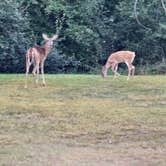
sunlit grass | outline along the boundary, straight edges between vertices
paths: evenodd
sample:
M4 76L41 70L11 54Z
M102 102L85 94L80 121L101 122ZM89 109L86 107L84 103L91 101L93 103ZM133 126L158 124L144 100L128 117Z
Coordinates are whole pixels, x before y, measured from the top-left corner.
M116 146L116 151L123 144L129 144L131 149L134 146L143 146L152 147L158 150L159 147L166 147L166 76L137 76L133 79L127 81L125 76L121 76L116 79L109 77L104 79L97 75L46 75L47 86L35 88L33 84L33 77L30 78L28 88L24 90L24 75L0 75L0 128L0 164L6 164L10 162L9 158L15 153L16 161L25 159L21 147L24 147L25 154L29 152L28 146L33 149L33 145L41 144L45 145L50 144L63 144L72 146L99 147L108 147L112 148ZM166 161L162 155L160 161ZM163 153L162 148L160 152Z

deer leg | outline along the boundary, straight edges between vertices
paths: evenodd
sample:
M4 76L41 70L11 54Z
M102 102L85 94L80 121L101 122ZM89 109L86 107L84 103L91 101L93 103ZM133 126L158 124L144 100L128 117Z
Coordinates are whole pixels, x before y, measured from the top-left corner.
M27 56L26 63L26 75L25 86L23 87L27 88L27 84L28 80L29 69L31 65L29 58Z
M130 67L129 63L125 62L127 66L128 70L128 75L127 80L129 80L130 76L130 71L131 73L130 68Z
M116 78L117 68L117 64L113 63L115 64L112 64L111 68L114 74L114 78Z
M114 70L115 68L116 76L117 76L121 75L117 72L118 68L118 64L116 64Z
M128 68L128 75L127 80L129 80L131 73L132 69L131 64L130 65L127 61L126 64Z
M39 70L39 63L36 63L34 67L33 72L32 72L34 76L34 80L35 86L36 88L38 84L38 80Z
M42 62L41 65L41 70L42 78L42 82L43 86L47 86L46 85L44 74L44 62Z
M132 78L134 76L135 72L135 66L132 65Z
M36 79L36 83L38 86L39 74L39 62L37 65L37 72Z

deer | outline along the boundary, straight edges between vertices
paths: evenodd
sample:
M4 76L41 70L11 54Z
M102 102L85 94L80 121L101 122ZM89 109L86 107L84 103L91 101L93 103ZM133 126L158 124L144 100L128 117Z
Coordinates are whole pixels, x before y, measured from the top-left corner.
M29 71L31 65L33 64L33 68L32 73L34 77L35 88L36 87L38 86L39 72L39 68L41 68L42 80L42 85L45 86L46 86L46 83L44 73L44 64L48 54L51 50L53 46L53 41L57 40L58 36L57 34L53 35L50 39L46 34L42 34L42 36L46 43L44 45L40 46L37 45L28 49L26 53L26 75L25 88L27 88L27 84Z
M131 75L134 76L135 70L135 66L132 64L136 55L135 52L129 51L118 51L113 53L108 57L108 58L105 65L102 68L102 76L105 77L107 76L107 72L109 68L111 68L114 74L114 78L116 78L119 73L117 72L118 68L118 64L121 63L125 63L127 65L128 69L128 75L127 79L128 81Z

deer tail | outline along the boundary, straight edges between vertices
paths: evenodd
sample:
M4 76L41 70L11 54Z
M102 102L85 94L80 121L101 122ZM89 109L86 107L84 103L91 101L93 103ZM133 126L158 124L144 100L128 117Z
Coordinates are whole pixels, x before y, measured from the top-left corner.
M30 66L34 61L34 59L33 48L29 48L26 55L26 64L28 64Z

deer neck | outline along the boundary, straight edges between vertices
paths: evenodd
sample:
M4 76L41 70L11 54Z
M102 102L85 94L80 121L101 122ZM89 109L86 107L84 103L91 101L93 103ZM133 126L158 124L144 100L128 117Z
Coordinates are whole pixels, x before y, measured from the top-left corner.
M45 56L47 56L47 55L51 50L53 48L46 43L43 47L45 51Z

